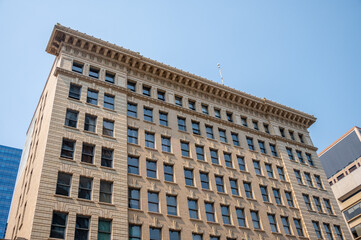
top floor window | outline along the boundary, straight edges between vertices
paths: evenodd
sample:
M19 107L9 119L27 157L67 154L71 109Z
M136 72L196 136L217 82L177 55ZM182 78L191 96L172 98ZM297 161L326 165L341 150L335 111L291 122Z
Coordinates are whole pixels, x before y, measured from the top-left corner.
M183 106L182 97L178 96L175 96L175 104L182 107Z
M278 157L278 153L276 147L276 145L274 144L269 144L272 154L274 157Z
M151 87L150 87L143 85L143 95L150 97L151 95Z
M199 122L192 121L192 126L193 134L200 135L201 135L200 127Z
M87 103L94 104L92 105L97 105L98 103L98 92L97 90L89 89L88 88L87 99Z
M241 122L244 127L248 127L247 120L247 118L245 117L241 117Z
M207 115L209 114L208 107L208 105L204 104L201 105L202 109L202 113L203 113Z
M293 131L289 131L289 134L292 140L295 140L294 133Z
M295 159L291 148L286 148L289 158L289 159L294 161Z
M259 122L254 120L252 121L253 125L253 126L255 130L259 130L258 123Z
M281 128L280 126L279 130L282 137L286 137L285 136L284 128Z
M74 99L80 100L81 92L81 86L70 83L72 84L70 84L69 95L68 94L69 98L73 98Z
M90 67L89 72L89 76L97 79L99 78L99 69L92 67Z
M229 112L226 113L227 119L229 122L233 122L233 114Z
M82 74L83 72L84 64L79 63L75 62L73 62L72 69L73 72L81 73Z
M303 134L301 134L299 133L298 135L301 143L304 143Z
M247 137L246 138L248 144L249 150L250 150L254 151L255 149L253 142L253 138Z
M265 123L263 124L265 132L269 134L270 134L269 127L269 125Z
M194 110L195 112L196 108L196 104L195 101L191 100L190 101L189 99L188 104L190 110Z
M307 153L306 152L306 157L308 161L309 165L314 166L314 164L313 160L311 156L311 154Z
M157 93L158 99L162 101L165 101L165 92L160 90L158 90Z
M131 81L127 81L127 87L130 91L135 92L136 92L136 83Z
M115 81L115 74L107 72L106 71L105 80L106 82L110 83L114 83Z
M216 118L221 118L221 114L220 111L222 110L215 108L214 109L214 113Z
M227 143L226 130L220 129L219 130L219 134L221 142Z

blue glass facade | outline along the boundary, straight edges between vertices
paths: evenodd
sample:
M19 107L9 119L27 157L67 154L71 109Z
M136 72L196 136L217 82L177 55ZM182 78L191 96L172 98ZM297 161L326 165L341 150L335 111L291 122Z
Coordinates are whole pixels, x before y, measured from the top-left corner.
M21 157L22 151L21 149L18 149L0 145L0 239L4 238L7 222L8 215L10 208L13 193L19 165Z

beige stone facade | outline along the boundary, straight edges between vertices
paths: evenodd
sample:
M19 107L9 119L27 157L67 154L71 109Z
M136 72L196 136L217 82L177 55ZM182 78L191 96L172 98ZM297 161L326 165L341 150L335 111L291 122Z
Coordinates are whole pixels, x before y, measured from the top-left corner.
M261 99L144 57L139 54L56 24L46 51L57 56L27 134L28 154L24 154L23 169L17 183L6 235L7 239L54 239L54 228L63 233L65 239L73 239L77 231L87 232L88 239L98 239L98 234L107 239L107 231L99 228L99 221L111 221L111 239L129 239L129 232L135 233L135 225L140 231L140 239L150 239L150 230L154 234L160 233L161 239L170 240L170 230L175 235L180 234L181 239L243 239L317 239L314 224L318 225L324 239L329 234L338 240L337 229L342 233L342 240L351 238L321 166L307 129L316 119L309 115L265 99ZM90 200L80 196L79 189L81 176L92 180ZM59 186L59 172L71 177L68 194L56 194ZM101 180L112 184L111 201L105 203L101 193ZM64 140L75 142L72 157L64 157ZM77 113L76 126L67 126L66 118L68 110ZM104 163L103 148L113 150L111 167ZM80 230L76 223L77 218L86 217L89 225ZM74 99L74 92L69 95L71 85L81 87L79 100ZM54 213L60 213L66 216L65 223L54 223ZM106 121L114 123L113 134L103 128ZM89 161L89 152L84 151L84 145L94 147ZM90 126L86 116L96 117L96 123ZM312 209L308 209L304 199L306 194L310 199ZM105 96L110 96L114 103L104 105ZM295 170L301 174L302 183L298 183ZM322 209L317 208L314 197L318 198ZM268 194L262 194L261 187L266 187ZM324 200L329 201L331 209L327 209Z

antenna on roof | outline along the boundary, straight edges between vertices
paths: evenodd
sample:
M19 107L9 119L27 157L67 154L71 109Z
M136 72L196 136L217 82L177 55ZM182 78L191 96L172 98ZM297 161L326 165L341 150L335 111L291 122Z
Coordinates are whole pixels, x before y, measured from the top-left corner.
M223 76L222 76L220 64L219 63L217 64L219 71L220 75L222 84L224 85Z

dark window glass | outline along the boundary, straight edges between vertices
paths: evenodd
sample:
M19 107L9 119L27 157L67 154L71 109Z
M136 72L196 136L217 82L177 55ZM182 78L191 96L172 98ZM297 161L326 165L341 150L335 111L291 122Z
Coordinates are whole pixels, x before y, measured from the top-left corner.
M258 141L261 153L267 154L267 151L265 146L264 141Z
M282 205L282 199L280 194L280 190L278 189L273 188L273 192L276 204L281 205Z
M313 196L314 202L317 209L320 213L323 213L323 210L319 197Z
M225 163L227 167L233 168L232 159L231 154L229 153L225 153L224 151L224 157Z
M304 174L306 179L307 184L311 187L313 187L313 184L310 174L305 172Z
M258 161L253 160L254 169L256 174L258 175L262 175L262 171L260 166L260 162Z
M146 162L147 173L147 177L153 178L157 178L157 162L148 160Z
M111 109L109 110L114 110L114 99L115 97L111 95L105 94L104 95L104 108Z
M249 149L250 150L254 151L255 150L253 142L253 138L247 137L246 138Z
M241 122L244 127L248 127L247 120L247 118L245 117L241 117Z
M174 174L173 165L164 164L164 180L170 182L174 182Z
M342 232L340 226L336 225L334 225L334 229L338 240L344 240Z
M310 200L308 195L304 194L303 195L304 201L306 206L308 210L312 211L313 210L312 207Z
M93 145L88 144L84 143L83 142L82 154L81 161L84 162L88 163L93 164L94 152L94 150L95 146Z
M153 109L147 108L148 107L144 107L144 120L146 121L153 122Z
M239 196L238 184L236 179L230 179L230 183L232 195L236 195Z
M278 232L278 230L276 218L274 214L268 214L268 218L270 225L272 233L273 232Z
M255 229L259 229L261 228L260 223L258 212L259 211L250 211L251 213L251 215L253 226Z
M129 227L129 240L141 240L142 235L141 230L141 226L139 225L134 225L130 224Z
M302 224L300 219L294 219L294 223L298 234L298 236L304 236L304 234Z
M112 203L112 195L113 183L108 181L101 180L100 183L100 188L99 201L102 202L108 203Z
M238 135L237 133L231 133L232 137L233 144L236 146L240 146Z
M211 159L212 163L217 164L219 164L218 150L214 149L210 149L210 151Z
M269 202L269 197L268 193L267 186L260 186L260 188L262 196L264 202Z
M268 177L270 178L274 178L274 176L272 166L271 164L265 164L266 169Z
M289 207L295 207L294 204L292 194L291 192L285 191L285 194Z
M289 158L289 159L294 161L295 159L291 148L286 148Z
M306 155L309 165L314 166L314 164L313 160L311 156L311 154L307 153L306 154Z
M285 181L285 177L283 168L281 167L277 167L279 177L281 181Z
M155 144L154 133L146 132L145 133L145 147L151 148L155 148Z
M148 211L155 212L159 212L159 194L156 192L148 192Z
M209 178L208 173L202 172L200 172L200 176L201 184L202 189L209 189Z
M192 121L192 128L193 134L200 135L201 135L200 126L199 122L196 122Z
M130 128L128 128L128 143L138 144L138 129Z
M128 101L127 110L127 115L131 117L137 118L137 104L133 103L129 103Z
M224 186L223 177L221 176L215 176L216 186L218 192L224 192Z
M115 81L115 74L111 74L113 73L106 72L105 79L106 82L110 83L114 83Z
M98 91L90 89L88 89L87 96L87 103L95 105L99 104L98 103Z
M190 157L189 148L189 144L190 143L181 141L181 152L183 157Z
M63 139L61 151L61 157L72 159L73 159L75 145L75 141L74 140L64 139Z
M190 218L197 219L199 218L198 213L198 205L197 200L189 199L188 198L188 202L189 214Z
M157 93L158 99L162 101L165 101L165 92L161 91L158 90Z
M285 233L288 235L292 234L291 233L291 231L289 223L288 217L286 217L282 216L281 219L284 229Z
M220 119L221 118L221 114L220 111L222 110L218 109L215 108L214 111L215 117Z
M236 212L238 223L239 226L242 227L246 227L247 225L246 226L246 221L244 211L244 209L240 208L236 208Z
M289 134L292 140L295 140L294 133L293 131L289 131Z
M79 63L75 62L73 62L72 69L73 72L81 73L82 75L83 71L84 64Z
M230 216L229 207L224 205L221 205L221 209L222 219L224 224L231 224Z
M93 179L88 177L80 176L79 181L78 198L80 198L84 199L91 200L92 184Z
M174 216L178 215L177 212L177 196L172 195L168 195L168 193L166 197L167 201L167 214L172 215L176 215Z
M57 212L53 212L51 227L50 238L65 239L65 235L67 222L67 218L68 214L66 213Z
M99 218L98 225L98 240L111 240L111 234L112 224L112 220Z
M240 156L237 156L238 165L240 170L242 171L246 171L245 160L244 162L244 157Z
M99 78L99 69L98 69L91 67L89 69L89 76L97 79Z
M162 151L167 152L171 152L171 141L170 137L161 136L163 137L161 137Z
M181 240L181 232L176 230L169 230L169 239L172 240Z
M302 152L297 150L296 149L296 153L298 157L300 163L305 163L304 158L303 160Z
M68 96L71 98L75 99L80 100L81 92L81 86L77 85L71 83L70 85L69 94Z
M284 128L281 128L280 126L279 130L282 137L286 137L285 136Z
M270 134L269 127L269 125L265 123L263 124L265 132L269 134Z
M182 107L183 105L182 101L182 97L178 96L175 96L175 104Z
M251 186L251 183L247 182L244 182L244 187L246 195L247 198L251 198L252 200L253 196L252 190Z
M127 83L127 87L130 91L135 92L136 92L136 83L134 82L128 81Z
M134 174L139 175L139 158L137 157L132 156L128 156L128 173L130 173Z
M356 216L360 214L361 214L361 203L359 203L355 206L354 206L351 208L345 211L344 213L346 220L352 219L347 217L346 211L353 213L354 216ZM330 214L334 214L333 211L330 201L328 199L324 199L324 203L328 213Z
M164 126L168 126L168 113L163 112L159 112L159 117L160 125Z
M226 130L220 129L219 130L219 134L221 143L222 142L227 143L227 141Z
M114 122L109 120L103 119L103 135L113 137L114 126Z
M299 133L299 138L301 143L304 143L303 135Z
M226 113L227 119L228 120L226 121L233 122L233 114L229 112Z
M316 233L317 238L319 239L323 239L323 238L320 227L318 222L314 221L312 221L314 228L314 229Z
M85 115L84 130L91 132L96 132L96 122L97 118L96 116L92 116L92 115L87 114Z
M207 116L209 114L208 107L208 105L203 104L201 105L202 107L202 113L206 114Z
M128 193L128 207L134 209L140 209L140 189L129 188Z
M195 112L196 108L195 101L190 100L189 99L188 104L190 110L194 110Z
M148 96L150 97L151 95L151 87L145 86L143 86L143 95Z
M161 228L157 228L151 227L149 228L150 232L150 240L161 240Z
M328 240L332 240L334 239L333 236L330 226L328 223L323 223L326 235L328 239Z
M214 139L213 127L208 125L204 126L206 127L206 130L207 138Z
M186 124L186 119L184 118L178 117L178 129L181 131L187 131Z
M214 204L209 202L205 202L205 209L207 220L207 221L211 222L215 222Z
M78 115L79 112L77 111L72 110L68 109L67 109L65 121L65 125L67 126L76 128L77 127Z
M303 184L302 178L300 174L300 171L298 170L294 170L294 171L298 184Z
M196 152L197 160L205 161L204 160L204 147L202 146L197 145L195 146L196 148Z
M254 120L253 121L252 120L253 126L255 130L259 130L258 123L258 122Z
M111 168L113 167L113 151L114 153L113 149L108 149L103 147L102 149L101 162L101 166L103 166Z
M188 186L194 186L194 182L193 171L192 169L184 169L185 183Z
M56 189L56 194L61 195L68 196L70 195L70 191L72 176L73 175L61 172L58 172L57 184Z
M278 157L278 151L277 153L276 145L272 144L269 144L272 154L274 157Z

